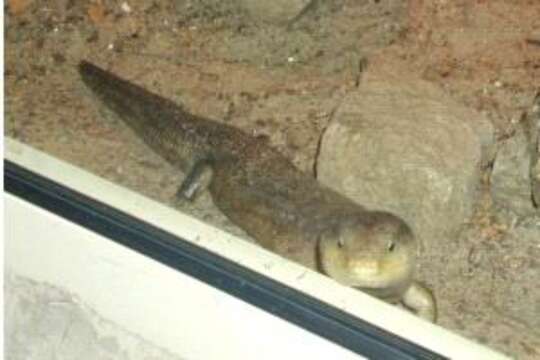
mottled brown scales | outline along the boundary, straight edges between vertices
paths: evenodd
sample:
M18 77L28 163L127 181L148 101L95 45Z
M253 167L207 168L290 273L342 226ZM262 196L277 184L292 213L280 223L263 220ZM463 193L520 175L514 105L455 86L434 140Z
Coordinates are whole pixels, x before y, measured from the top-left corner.
M239 129L190 114L174 103L84 61L79 66L80 73L86 85L157 153L186 173L187 177L180 189L180 195L192 200L201 189L209 189L215 203L223 213L265 247L306 266L324 273L345 285L356 287L388 301L401 302L424 317L433 320L435 316L435 304L430 292L412 280L416 248L415 240L408 226L399 218L389 213L369 211L345 197L320 184L311 176L298 170L291 162L263 139L250 136Z

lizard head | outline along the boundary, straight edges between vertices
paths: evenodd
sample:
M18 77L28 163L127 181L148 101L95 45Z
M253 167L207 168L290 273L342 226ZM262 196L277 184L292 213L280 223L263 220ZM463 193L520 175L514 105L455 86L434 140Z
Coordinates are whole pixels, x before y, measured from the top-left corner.
M319 258L319 264L323 272L337 281L347 286L356 287L380 297L389 297L398 296L408 287L412 280L412 274L415 262L415 242L412 232L405 222L390 213L380 212L367 212L340 221L336 226L322 233L318 246Z

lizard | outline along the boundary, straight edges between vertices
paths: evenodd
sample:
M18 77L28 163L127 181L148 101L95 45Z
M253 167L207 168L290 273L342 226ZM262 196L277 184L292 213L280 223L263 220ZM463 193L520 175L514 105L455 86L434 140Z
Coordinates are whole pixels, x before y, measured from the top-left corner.
M427 320L436 321L436 304L432 292L415 280L413 274L416 263L416 240L410 228L402 219L388 212L370 211L346 197L321 184L311 175L301 171L286 157L271 145L268 139L249 135L239 128L191 114L174 102L149 91L83 59L78 68L82 80L102 103L120 118L155 152L175 167L187 174L176 195L185 200L194 201L202 191L209 191L216 206L234 223L255 239L259 245L282 256L328 276L340 283L360 290L391 303L399 303Z

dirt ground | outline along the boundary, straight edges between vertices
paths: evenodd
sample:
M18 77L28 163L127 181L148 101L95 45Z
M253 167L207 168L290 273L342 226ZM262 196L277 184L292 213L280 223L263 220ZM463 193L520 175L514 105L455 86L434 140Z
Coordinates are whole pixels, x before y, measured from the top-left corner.
M392 0L317 0L292 20L275 24L248 13L235 1L203 0L194 1L108 0L81 1L63 0L10 0L5 7L5 134L154 199L170 204L183 176L151 152L122 125L103 117L96 102L88 95L77 75L76 66L81 59L87 59L182 104L193 113L227 122L254 134L267 136L274 145L302 169L311 171L320 134L328 123L330 115L344 96L358 86L363 65L398 60L407 64L409 71L444 88L450 96L484 113L492 121L499 141L511 136L522 113L529 107L540 82L540 2L536 0L458 0L454 1ZM488 199L479 205L479 211L456 244L475 243L463 246L460 256L470 259L471 273L451 261L425 260L427 269L439 269L430 274L421 270L421 277L434 288L440 304L440 325L520 359L540 359L540 299L527 289L540 287L540 278L531 284L528 277L498 276L506 270L485 264L504 264L507 254L524 254L520 242L504 240L505 227L493 218ZM246 236L219 213L207 196L197 203L184 205L183 210L229 231ZM484 280L490 284L484 289L470 287ZM533 257L526 266L539 268L538 259ZM477 253L491 251L488 260ZM513 291L493 292L493 287Z

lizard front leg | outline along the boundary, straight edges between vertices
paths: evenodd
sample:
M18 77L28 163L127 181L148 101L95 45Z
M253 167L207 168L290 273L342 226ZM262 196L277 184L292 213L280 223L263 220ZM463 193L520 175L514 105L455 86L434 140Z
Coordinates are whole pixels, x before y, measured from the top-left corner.
M193 201L199 196L202 191L206 190L212 181L214 173L213 167L210 161L206 159L195 162L177 192L176 197L179 202L186 200Z
M412 282L409 288L405 292L402 297L401 302L408 308L412 310L419 316L429 321L434 322L436 321L437 311L435 299L432 293L426 288L420 284L416 282Z

